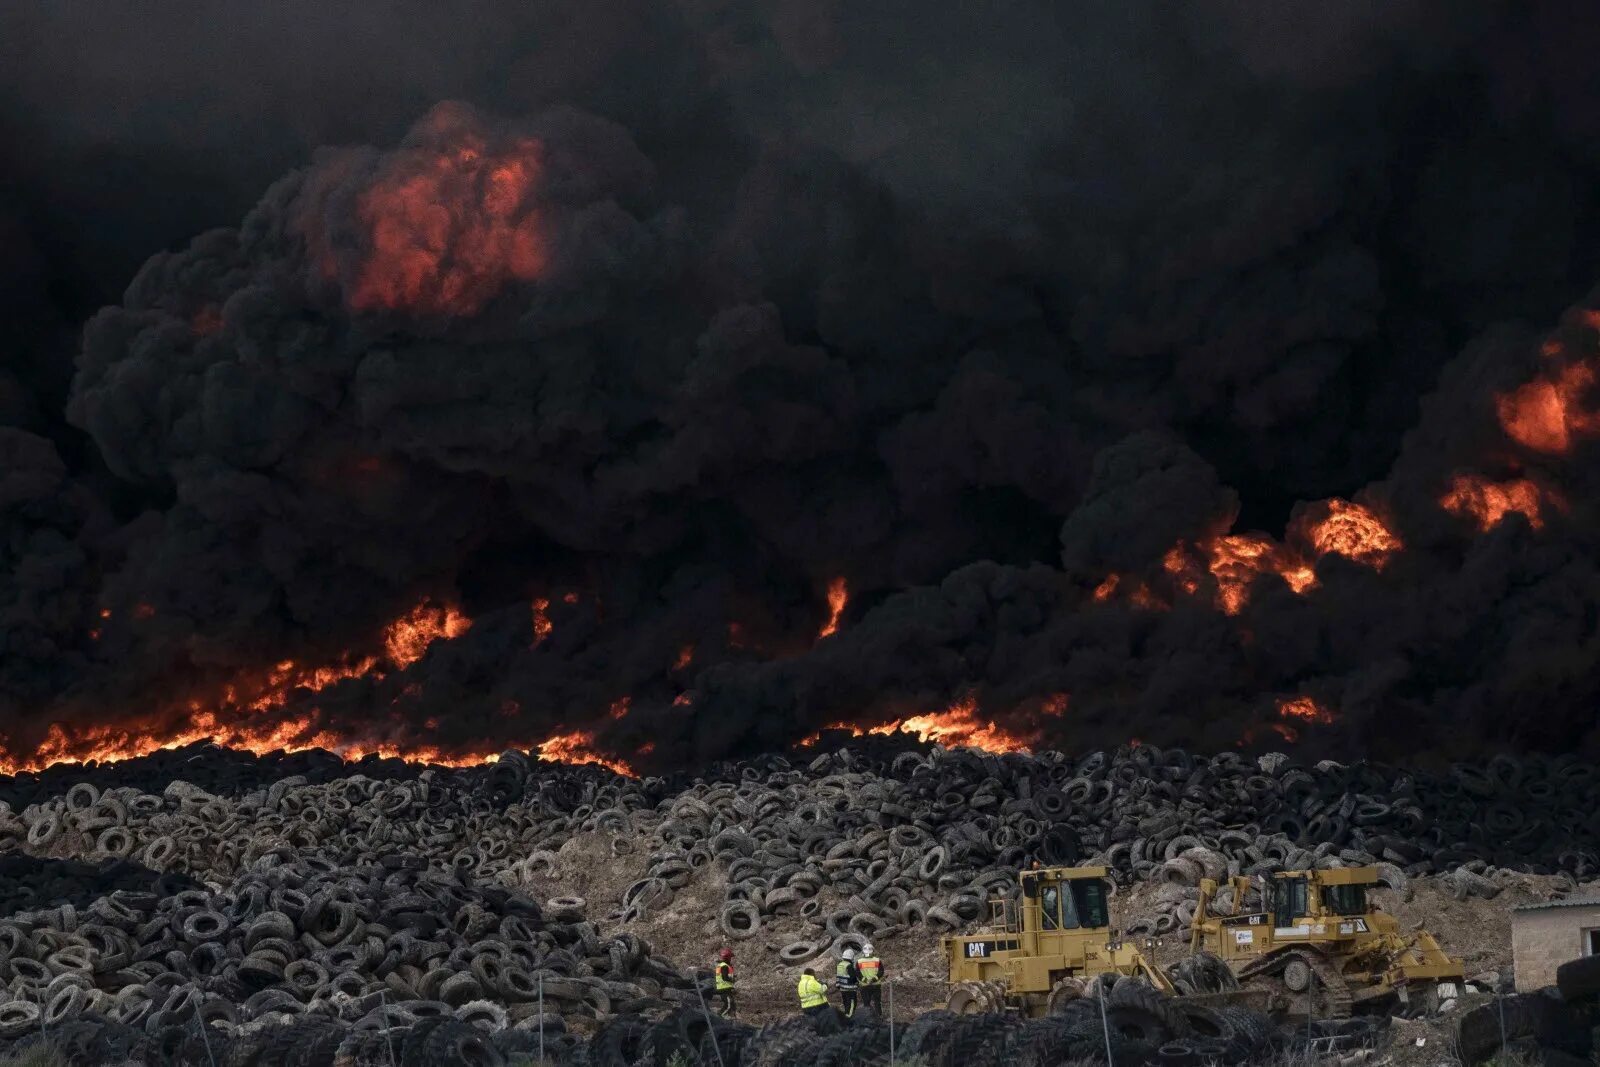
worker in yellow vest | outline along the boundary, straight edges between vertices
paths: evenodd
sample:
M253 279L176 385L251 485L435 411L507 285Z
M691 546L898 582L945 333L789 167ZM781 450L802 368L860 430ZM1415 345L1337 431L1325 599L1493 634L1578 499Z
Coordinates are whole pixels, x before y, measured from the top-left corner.
M714 971L714 990L719 1002L719 1011L724 1017L732 1018L736 1017L735 986L735 979L733 967L733 954L731 949L723 948L719 954L719 958Z
M862 954L855 962L859 983L862 1005L877 1015L882 1016L882 984L884 977L884 968L881 960L875 953L874 947L869 943L863 946Z
M802 1013L815 1021L821 1016L828 1014L831 1010L827 1000L826 987L816 978L814 970L806 968L798 982L797 991Z

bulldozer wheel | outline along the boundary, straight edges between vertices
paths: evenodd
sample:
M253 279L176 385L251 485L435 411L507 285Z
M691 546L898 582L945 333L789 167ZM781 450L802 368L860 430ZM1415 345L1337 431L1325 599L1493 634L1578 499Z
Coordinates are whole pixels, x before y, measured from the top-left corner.
M1064 1012L1068 1004L1084 996L1085 982L1080 978L1070 976L1059 979L1053 986L1047 999L1047 1014L1056 1015Z
M1276 951L1248 965L1239 974L1242 984L1286 993L1293 1004L1290 1009L1293 1014L1313 1014L1328 1018L1346 1018L1352 1014L1353 998L1348 983L1321 953L1309 948L1294 948ZM1290 984L1292 970L1295 981L1304 980L1305 988L1296 991Z
M1002 1010L994 1002L993 983L985 982L962 982L952 987L947 998L947 1009L958 1015L987 1014Z
M1286 965L1282 973L1282 979L1285 986L1290 990L1296 993L1303 993L1310 987L1311 977L1311 968L1303 959L1292 959Z

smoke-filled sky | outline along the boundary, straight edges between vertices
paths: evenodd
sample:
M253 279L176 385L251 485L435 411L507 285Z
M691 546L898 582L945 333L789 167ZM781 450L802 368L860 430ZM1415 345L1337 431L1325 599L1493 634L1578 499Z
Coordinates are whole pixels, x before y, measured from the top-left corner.
M1597 748L1600 518L1594 512L1596 322L1581 313L1600 271L1600 23L1578 0L993 4L752 0L162 4L69 0L0 17L0 766L192 735L474 753L557 738L645 769L788 745L837 723L866 728L942 711L1004 739L1077 747L1129 740L1211 749L1297 742L1335 755Z

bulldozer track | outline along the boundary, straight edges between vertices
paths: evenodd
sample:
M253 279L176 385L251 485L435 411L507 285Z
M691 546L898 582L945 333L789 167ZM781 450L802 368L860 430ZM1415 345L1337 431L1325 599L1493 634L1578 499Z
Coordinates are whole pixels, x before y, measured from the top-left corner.
M1311 988L1303 997L1310 1010L1328 1018L1347 1018L1352 1015L1354 999L1346 981L1323 954L1311 948L1294 947L1277 950L1243 967L1237 976L1243 984L1255 980L1270 980L1283 989L1282 977L1285 969L1293 960L1302 960L1311 970L1315 980ZM1320 1014L1314 1011L1317 992L1321 992L1324 1009ZM1289 993L1297 1000L1303 995Z

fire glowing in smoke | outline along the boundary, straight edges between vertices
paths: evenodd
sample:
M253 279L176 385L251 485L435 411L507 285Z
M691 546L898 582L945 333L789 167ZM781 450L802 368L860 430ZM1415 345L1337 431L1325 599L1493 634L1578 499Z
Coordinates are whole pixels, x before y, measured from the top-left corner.
M1449 490L1441 499L1441 504L1447 511L1460 517L1473 519L1481 531L1487 531L1502 521L1508 513L1522 513L1534 529L1543 527L1542 505L1543 495L1535 484L1526 478L1497 483L1475 474L1464 474L1456 477Z
M1334 723L1337 717L1332 711L1321 706L1311 697L1302 695L1297 697L1280 699L1277 708L1280 717L1324 725Z
M818 634L818 640L826 638L837 632L841 616L848 603L848 586L845 578L841 576L831 580L827 592L830 616Z
M824 728L828 731L844 731L856 737L867 735L889 736L899 733L914 735L921 741L937 743L949 747L971 747L992 753L1027 752L1034 738L1022 736L999 727L992 721L980 717L976 695L969 694L940 712L912 716L864 729L850 723L835 723ZM1039 709L1044 715L1059 716L1066 712L1067 694L1053 694L1045 699ZM811 747L820 741L822 734L816 733L799 742L800 747Z
M1365 506L1338 498L1331 498L1310 506L1300 518L1298 529L1301 537L1311 545L1318 557L1329 554L1338 554L1381 571L1391 557L1403 547L1401 540L1374 511Z
M592 749L594 737L592 732L577 730L553 736L537 746L536 751L539 758L547 761L571 764L583 764L588 763L601 765L620 775L637 777L632 768L624 761L605 756Z
M452 606L436 606L424 599L412 612L391 624L385 635L385 645L390 661L401 668L406 667L419 660L433 642L442 638L453 639L469 630L473 622Z
M1497 399L1497 411L1502 428L1508 437L1530 450L1556 454L1568 452L1575 436L1592 434L1600 430L1600 414L1585 409L1584 400L1595 383L1595 370L1587 363L1573 363L1538 378Z
M542 145L528 137L489 136L480 120L460 107L441 106L421 122L402 147L384 157L374 178L355 198L354 213L361 235L359 258L352 266L332 251L331 242L313 225L308 236L327 276L341 279L348 307L357 311L402 311L420 315L469 316L479 313L507 284L532 281L543 274L548 260L542 216L536 202L541 175Z
M553 631L553 625L548 615L549 599L541 597L535 599L532 603L532 625L534 637L532 645L536 647L545 641Z
M1273 550L1272 542L1264 537L1248 535L1231 535L1216 539L1211 546L1211 558L1209 568L1218 585L1218 600L1225 613L1236 616L1245 605L1249 584L1262 572Z

